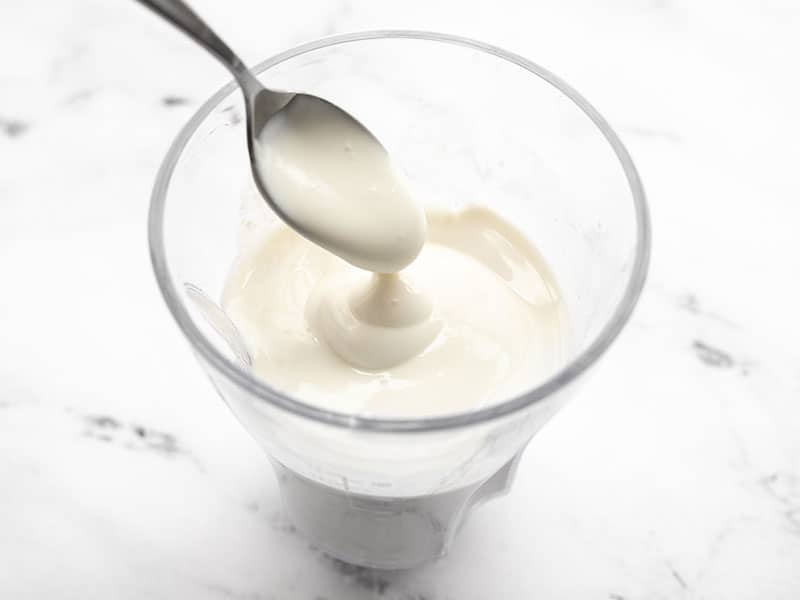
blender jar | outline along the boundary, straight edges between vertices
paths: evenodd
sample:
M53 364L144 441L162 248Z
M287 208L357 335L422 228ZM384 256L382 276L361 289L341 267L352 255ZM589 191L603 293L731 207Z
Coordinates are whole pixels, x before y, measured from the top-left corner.
M423 418L372 418L326 410L277 391L249 372L246 349L231 344L224 317L216 307L229 269L244 239L258 235L277 220L265 203L259 201L251 179L239 91L231 82L207 101L180 132L163 163L153 192L149 228L151 254L158 282L168 306L223 399L272 460L289 518L322 550L348 562L380 568L409 568L445 553L472 506L509 489L516 461L528 441L562 405L622 329L635 305L644 282L649 256L649 225L643 189L627 151L602 117L574 90L550 72L514 54L469 39L414 31L377 31L330 37L289 50L258 65L254 70L269 87L308 92L324 97L355 115L379 138L406 176L415 194L429 207L452 209L482 203L512 222L537 246L555 275L567 304L570 328L569 350L562 366L518 396L470 412Z

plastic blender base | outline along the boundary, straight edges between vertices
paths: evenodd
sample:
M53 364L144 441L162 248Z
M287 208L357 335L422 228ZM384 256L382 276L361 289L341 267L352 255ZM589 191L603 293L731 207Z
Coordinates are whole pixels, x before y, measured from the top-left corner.
M485 481L447 492L415 497L383 497L355 494L318 483L300 475L273 461L280 488L285 510L296 528L324 553L351 564L380 569L406 569L418 566L446 554L450 548L456 535L472 508L489 499L508 492L521 452Z

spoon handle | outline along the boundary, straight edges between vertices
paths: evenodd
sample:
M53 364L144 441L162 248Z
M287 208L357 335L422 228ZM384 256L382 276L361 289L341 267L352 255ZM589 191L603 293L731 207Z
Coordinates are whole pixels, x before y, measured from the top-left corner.
M182 0L137 0L143 5L149 8L162 17L202 46L222 63L230 71L247 94L254 96L265 89L251 73L242 61L220 37Z

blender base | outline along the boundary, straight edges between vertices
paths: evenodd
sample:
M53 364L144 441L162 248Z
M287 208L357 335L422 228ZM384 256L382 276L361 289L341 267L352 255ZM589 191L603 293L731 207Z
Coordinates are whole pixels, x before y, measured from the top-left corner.
M322 551L337 559L356 565L380 569L406 569L418 566L446 554L449 550L456 534L465 521L471 509L487 500L507 492L513 480L515 469L521 453L515 457L485 481L462 488L441 493L412 497L385 497L354 494L315 482L292 471L277 462L273 461L285 509L294 526Z

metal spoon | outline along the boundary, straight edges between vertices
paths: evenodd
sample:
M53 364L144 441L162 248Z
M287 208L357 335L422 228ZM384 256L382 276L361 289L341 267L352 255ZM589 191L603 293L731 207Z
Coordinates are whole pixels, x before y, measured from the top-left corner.
M290 218L269 193L267 184L258 168L260 148L257 142L259 135L268 121L291 102L296 99L302 98L307 101L323 103L337 111L359 128L365 129L363 125L340 108L321 98L312 95L271 90L263 86L242 61L218 35L182 0L137 0L142 4L149 8L189 36L215 57L231 72L243 93L245 105L248 150L253 177L260 194L273 211L286 223L301 234L313 241L316 236L301 224Z

